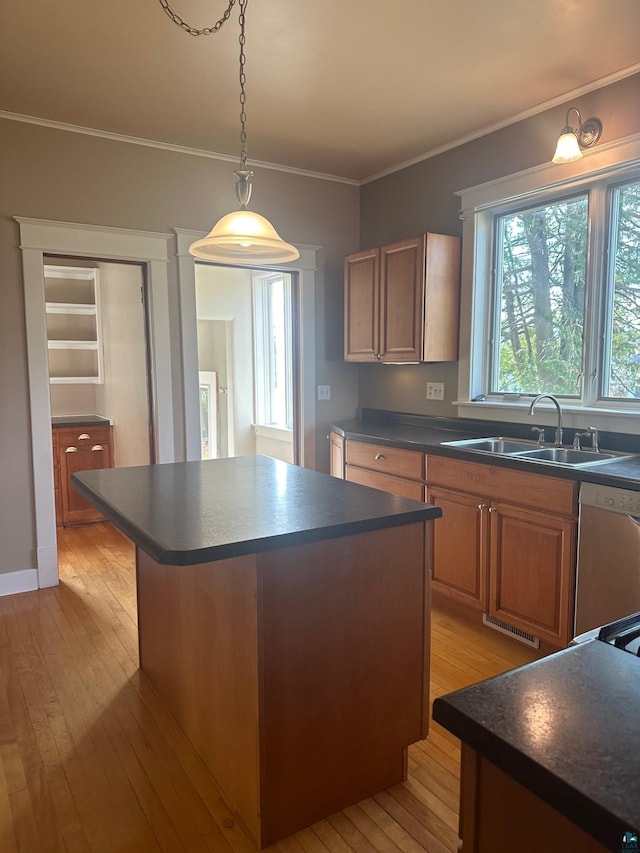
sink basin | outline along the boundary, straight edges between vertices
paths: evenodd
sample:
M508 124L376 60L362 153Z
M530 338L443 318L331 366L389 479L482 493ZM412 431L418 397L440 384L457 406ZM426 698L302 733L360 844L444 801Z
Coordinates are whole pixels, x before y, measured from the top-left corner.
M489 438L466 439L442 442L443 445L497 455L506 455L516 457L523 460L540 461L574 467L606 463L626 458L634 454L612 451L598 452L551 446L541 447L534 442L504 437L487 437Z
M556 447L545 447L518 454L519 458L551 462L565 465L578 466L602 463L618 460L628 455L609 452L595 452L584 450L578 450Z
M471 450L491 453L503 455L515 454L535 450L536 446L535 442L529 442L522 440L512 439L501 437L492 437L488 438L468 439L441 442L446 446L455 446Z

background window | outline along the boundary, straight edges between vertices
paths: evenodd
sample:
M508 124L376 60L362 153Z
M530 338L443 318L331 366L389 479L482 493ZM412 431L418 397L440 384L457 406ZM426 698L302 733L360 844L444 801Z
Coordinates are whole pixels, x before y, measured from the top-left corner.
M603 337L606 342L603 361L603 396L613 398L640 398L640 182L613 189L610 259L610 276L611 280L608 319Z
M255 277L253 281L254 289L254 302L255 348L254 352L256 403L256 424L291 430L293 422L292 348L291 275L279 273Z
M583 354L588 224L588 196L582 196L542 205L495 217L496 246L494 304L494 325L491 361L491 393L511 393L534 394L542 392L566 396L580 396L583 365Z

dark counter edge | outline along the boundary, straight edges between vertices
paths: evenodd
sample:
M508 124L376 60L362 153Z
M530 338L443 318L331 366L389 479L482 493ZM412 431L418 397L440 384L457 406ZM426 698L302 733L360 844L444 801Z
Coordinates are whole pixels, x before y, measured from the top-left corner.
M527 425L490 421L448 418L369 409L363 409L360 418L331 423L329 428L344 438L374 443L521 471L529 473L631 489L640 491L640 456L626 472L624 459L606 464L596 463L582 467L563 466L539 460L524 460L511 456L475 451L471 449L445 445L441 442L467 438L500 435L531 440ZM601 432L601 448L640 454L640 441L636 435ZM380 433L388 432L395 427L400 430L404 427L414 428L432 434L420 438L416 435L409 439ZM580 428L565 428L565 437L571 436Z
M51 417L51 422L52 428L58 428L78 426L107 426L111 425L110 419L104 416L94 414L86 415L59 415Z
M123 533L158 563L165 565L194 565L290 547L384 529L429 521L441 517L443 513L439 507L428 505L391 515L370 518L255 539L249 539L221 545L187 551L175 551L165 550L142 530L122 516L110 503L100 498L82 482L82 472L78 472L71 477L74 487Z
M578 791L551 771L471 718L449 701L461 690L447 696L435 698L432 709L433 719L521 785L611 850L618 849L624 830L639 829L631 827L613 815L599 804ZM543 659L528 665L533 666L545 663ZM557 653L562 654L572 653L570 648Z

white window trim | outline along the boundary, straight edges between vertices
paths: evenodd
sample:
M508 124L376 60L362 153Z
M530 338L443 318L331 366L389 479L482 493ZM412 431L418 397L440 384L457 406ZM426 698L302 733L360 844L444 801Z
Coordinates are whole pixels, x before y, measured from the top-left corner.
M470 188L459 191L463 228L461 276L462 282L460 317L460 348L457 407L460 417L525 423L529 421L528 410L530 401L474 400L483 390L485 359L472 358L472 353L485 350L489 312L490 288L485 285L491 274L491 232L493 213L487 211L499 204L527 200L554 190L577 190L596 179L611 179L640 163L640 133L615 142L599 146L575 163L557 165L549 163ZM563 411L567 413L567 426L583 427L592 424L602 429L637 432L639 412L636 407L625 409L624 404L613 406L605 400L589 406L575 405L563 401Z

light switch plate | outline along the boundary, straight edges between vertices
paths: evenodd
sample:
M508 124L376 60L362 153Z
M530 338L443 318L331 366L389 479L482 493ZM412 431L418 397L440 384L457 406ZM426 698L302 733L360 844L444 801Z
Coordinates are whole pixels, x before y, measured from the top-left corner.
M444 400L444 383L440 382L427 382L426 387L426 398L429 400Z
M331 399L331 385L317 385L317 398L320 402L320 400L326 401Z

